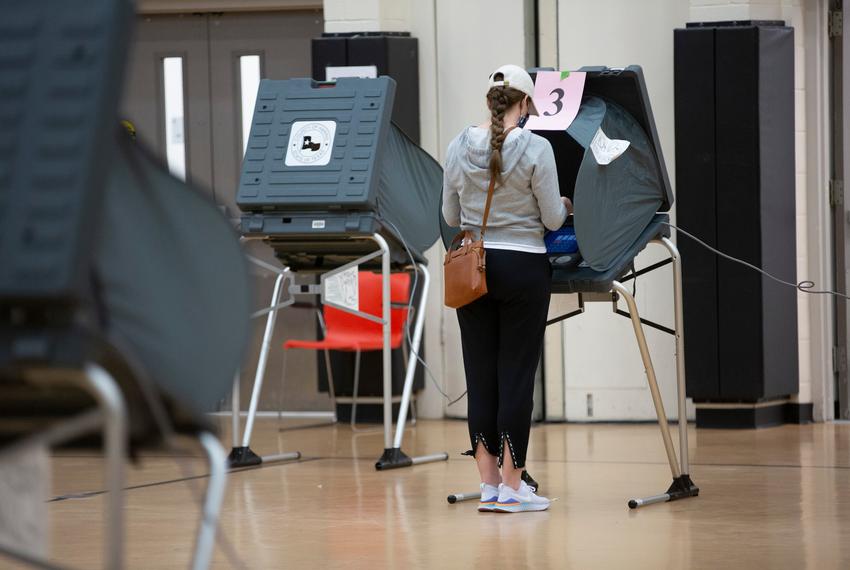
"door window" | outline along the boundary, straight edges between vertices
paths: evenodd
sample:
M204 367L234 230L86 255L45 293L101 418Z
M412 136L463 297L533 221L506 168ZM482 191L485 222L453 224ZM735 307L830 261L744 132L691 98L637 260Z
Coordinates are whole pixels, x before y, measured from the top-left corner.
M186 155L184 109L184 88L183 57L165 57L162 59L164 126L167 164L170 172L175 176L185 181L186 177Z

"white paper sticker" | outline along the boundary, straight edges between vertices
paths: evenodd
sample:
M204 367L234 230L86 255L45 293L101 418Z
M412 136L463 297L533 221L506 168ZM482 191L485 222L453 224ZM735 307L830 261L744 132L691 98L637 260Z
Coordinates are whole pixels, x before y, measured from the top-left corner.
M373 65L367 66L326 66L326 81L334 81L339 78L344 77L371 78L377 78L377 68Z
M609 139L604 133L600 127L591 142L590 147L598 164L603 165L607 165L623 154L630 145L630 142L625 140Z
M325 220L313 220L312 223L312 229L323 229L327 226Z
M336 121L297 121L292 125L285 160L286 166L323 166L328 164L331 157L336 128Z
M355 266L344 271L328 276L323 279L323 300L352 310L359 311L359 296L358 267Z

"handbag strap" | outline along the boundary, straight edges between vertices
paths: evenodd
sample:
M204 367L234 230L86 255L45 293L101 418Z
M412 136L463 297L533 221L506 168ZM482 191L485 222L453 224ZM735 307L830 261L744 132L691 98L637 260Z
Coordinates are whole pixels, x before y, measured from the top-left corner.
M493 176L490 181L485 205L485 209L482 222L480 234L480 240L483 242L489 215L497 177ZM505 140L507 136L516 126L515 125L505 130Z

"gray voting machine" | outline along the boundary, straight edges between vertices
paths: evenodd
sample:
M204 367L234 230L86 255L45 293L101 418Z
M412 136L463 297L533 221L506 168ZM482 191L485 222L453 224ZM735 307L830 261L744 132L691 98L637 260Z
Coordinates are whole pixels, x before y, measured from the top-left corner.
M447 459L447 453L411 458L400 450L417 365L430 278L423 253L439 239L438 220L443 168L391 122L396 85L389 76L371 79L342 78L335 82L317 82L310 79L263 80L260 84L236 201L242 211L241 230L244 240L260 240L270 247L281 264L281 269L254 260L266 270L278 274L270 305L244 434L238 438L239 427L235 422L231 465L240 466L297 458L297 452L259 457L249 447L278 308L293 304L295 294L319 295L324 304L383 324L383 379L384 453L375 466L381 470ZM414 271L415 325L403 341L410 352L394 438L392 432L392 404L389 279L391 271ZM357 305L340 305L327 295L326 283L348 271L363 269L380 271L383 278L383 316L362 313ZM293 285L292 272L322 273L321 284L313 286ZM335 396L329 374L329 391L336 421L336 403L344 400ZM234 387L234 418L238 412L238 389ZM285 291L290 298L280 302Z

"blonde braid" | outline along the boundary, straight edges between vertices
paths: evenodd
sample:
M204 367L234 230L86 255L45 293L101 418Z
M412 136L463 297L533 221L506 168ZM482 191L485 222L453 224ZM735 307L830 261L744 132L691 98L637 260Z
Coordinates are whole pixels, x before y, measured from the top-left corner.
M524 98L525 94L515 88L501 87L491 87L487 94L487 102L491 113L490 130L490 142L491 154L489 162L489 170L491 175L497 182L501 180L502 160L501 150L507 135L504 124L504 116L507 110Z

